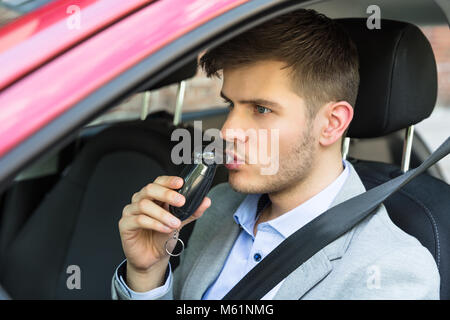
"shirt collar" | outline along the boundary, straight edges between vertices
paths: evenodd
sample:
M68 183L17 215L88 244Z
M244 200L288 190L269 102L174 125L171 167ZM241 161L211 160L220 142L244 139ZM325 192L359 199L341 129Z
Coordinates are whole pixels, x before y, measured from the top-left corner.
M324 212L328 209L347 179L351 167L346 160L343 160L344 170L333 182L320 192L300 205L277 218L258 225L258 230L268 228L273 229L286 238ZM267 194L249 194L237 209L233 216L237 224L241 226L248 234L254 237L253 230L256 220L261 211L271 202Z
M253 231L253 227L255 223L256 218L260 211L257 211L258 203L261 198L264 199L265 197L262 198L263 194L249 194L244 200L235 212L233 216L237 224L242 228L250 235L254 238Z

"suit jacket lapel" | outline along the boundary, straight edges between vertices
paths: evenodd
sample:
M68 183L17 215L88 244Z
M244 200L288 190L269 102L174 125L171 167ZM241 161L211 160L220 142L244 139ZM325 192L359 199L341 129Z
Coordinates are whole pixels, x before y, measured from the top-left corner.
M331 261L342 257L348 246L356 228L354 228L343 235L318 252L307 261L299 267L286 278L274 298L275 299L299 299L325 277L332 271L332 265ZM336 205L365 191L365 189L360 179L352 165L350 163L350 170L348 178L332 203L331 207Z
M181 299L201 299L203 295L219 274L231 249L239 234L240 228L233 219L233 214L240 204L245 199L245 195L240 196L227 203L222 203L219 210L232 213L222 220L222 224L218 231L200 255L188 276L181 292Z

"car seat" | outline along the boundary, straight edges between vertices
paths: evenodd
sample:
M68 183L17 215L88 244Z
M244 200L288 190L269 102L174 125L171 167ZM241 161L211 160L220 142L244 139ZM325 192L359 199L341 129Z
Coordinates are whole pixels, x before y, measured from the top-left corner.
M436 64L431 45L419 28L409 23L381 19L381 29L367 29L366 19L350 18L335 20L347 30L357 46L360 62L360 85L355 108L355 116L350 126L347 136L351 138L373 138L380 137L401 129L405 129L427 118L433 111L437 95L437 77ZM392 221L407 233L417 238L431 253L435 259L441 278L440 299L450 299L450 185L427 174L422 174L386 200L384 204ZM401 168L391 164L350 159L367 189L374 187L401 174Z

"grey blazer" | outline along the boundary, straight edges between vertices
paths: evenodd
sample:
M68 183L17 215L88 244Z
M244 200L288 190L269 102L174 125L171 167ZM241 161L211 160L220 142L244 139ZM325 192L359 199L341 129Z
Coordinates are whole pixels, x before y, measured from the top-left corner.
M377 212L364 220L351 230L322 249L287 277L273 299L439 299L440 278L436 264L430 252L415 238L407 234L392 223L383 205ZM218 276L226 259L240 231L233 218L233 214L246 195L233 191L227 182L213 187L208 195L212 200L212 205L196 223L187 249L182 253L180 266L175 270L171 290L159 299L199 299ZM352 166L350 166L350 175L331 206L333 206L365 191L363 184ZM113 276L112 287L112 299L130 299L128 293L124 292Z

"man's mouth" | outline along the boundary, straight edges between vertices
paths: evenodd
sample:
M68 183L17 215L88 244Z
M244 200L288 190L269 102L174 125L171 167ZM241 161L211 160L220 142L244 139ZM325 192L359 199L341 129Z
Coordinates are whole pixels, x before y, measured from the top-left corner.
M233 170L237 169L245 163L245 161L241 158L237 156L234 152L226 151L225 167L228 169Z

